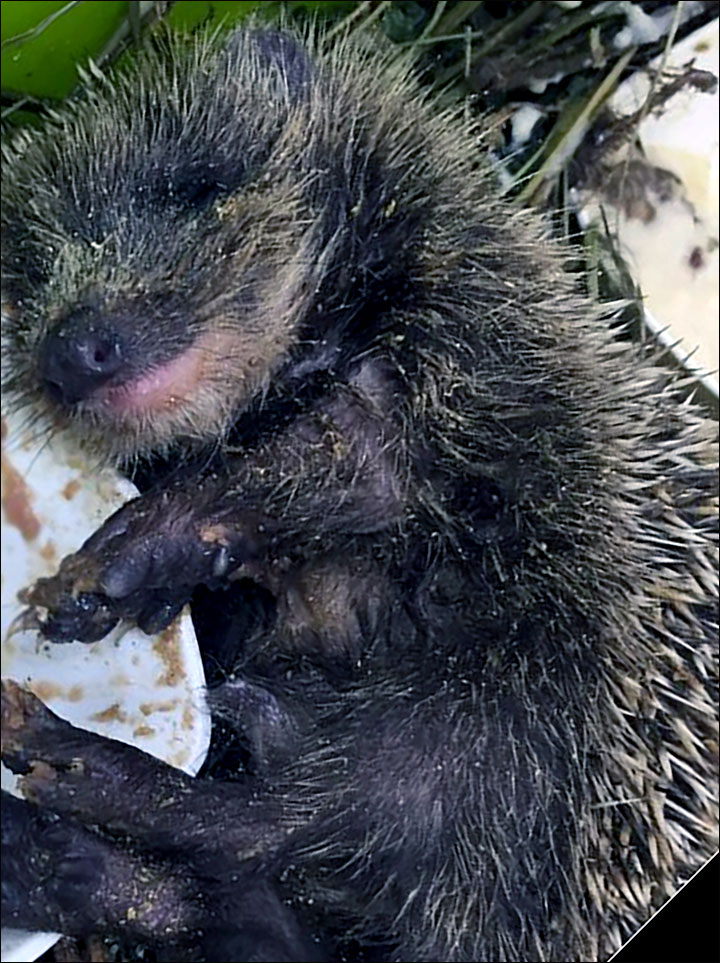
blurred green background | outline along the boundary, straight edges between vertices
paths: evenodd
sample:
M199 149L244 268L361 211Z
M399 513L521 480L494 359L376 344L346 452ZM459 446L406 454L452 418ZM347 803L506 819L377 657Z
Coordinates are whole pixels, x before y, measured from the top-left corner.
M77 65L86 65L89 59L101 62L139 27L143 18L153 14L162 5L151 3L116 2L112 0L86 0L82 2L54 2L50 0L4 0L0 3L2 52L2 88L5 93L39 98L59 99L65 97L78 83ZM281 5L292 11L300 9L324 16L340 16L356 5L351 2L264 2L256 0L181 0L168 8L164 20L177 27L191 28L209 20L223 21L232 24L254 12L269 17L277 16Z

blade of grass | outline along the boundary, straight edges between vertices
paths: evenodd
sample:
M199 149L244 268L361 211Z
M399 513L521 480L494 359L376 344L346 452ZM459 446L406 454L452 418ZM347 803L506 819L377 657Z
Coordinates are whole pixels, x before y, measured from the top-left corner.
M533 22L542 15L547 4L541 0L537 0L520 13L520 14L501 26L488 37L486 41L473 51L471 60L473 64L503 43L522 32ZM464 72L464 62L449 65L439 76L437 82L439 86L452 82Z
M361 2L345 17L325 34L324 41L328 42L339 34L349 30L364 29L381 16L390 5L393 0L382 0L373 8L369 10L370 2Z
M435 34L441 34L453 32L482 5L482 0L479 3L474 0L461 0L441 18L434 28Z
M20 44L37 37L41 34L58 19L77 6L83 0L73 0L48 16L34 27L6 39L2 41L1 47L3 50Z
M659 68L651 77L650 88L640 111L636 123L638 127L641 124L647 113L650 108L655 92L658 83L666 69L668 61L678 28L680 24L684 5L684 0L679 0L676 6L674 17L668 34Z
M99 67L114 59L124 47L130 36L134 43L138 42L145 25L154 14L158 3L154 0L131 0L128 11L128 15L100 53L95 59L95 63Z
M419 40L430 37L434 34L435 29L443 15L444 12L447 5L447 0L438 0L438 1L431 17L424 29Z
M561 40L589 24L596 24L610 17L623 15L622 5L618 2L611 2L600 8L594 5L589 9L565 13L557 26L528 44L527 51L534 51L538 49L551 48Z
M340 33L350 28L355 22L366 14L366 7L369 4L358 3L355 8L351 11L329 30L325 35L325 41L329 41Z
M543 145L543 151L547 149L548 153L540 168L518 194L518 202L527 204L545 181L557 175L578 147L599 109L616 87L620 77L638 48L634 47L629 49L623 54L587 100L561 116Z

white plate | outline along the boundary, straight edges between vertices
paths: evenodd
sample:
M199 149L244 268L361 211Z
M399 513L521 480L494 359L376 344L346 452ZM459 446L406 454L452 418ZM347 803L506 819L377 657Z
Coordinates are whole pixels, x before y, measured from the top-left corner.
M713 94L686 87L671 97L658 115L648 113L639 126L640 141L649 163L675 174L683 184L681 194L670 201L656 204L656 217L647 224L636 218L630 219L602 198L581 197L583 227L597 218L598 206L602 207L644 297L645 314L649 329L717 399L718 395L718 266L719 260L718 155L720 99L717 87ZM718 20L713 21L674 46L668 58L669 68L681 68L692 61L695 68L709 71L718 77L719 69ZM617 114L631 114L643 106L650 84L647 73L639 71L619 87L609 104ZM693 267L690 256L697 248L702 254L702 267ZM663 58L657 58L652 65L657 68Z
M22 608L16 597L18 591L42 576L54 574L62 557L73 551L115 510L137 494L135 487L112 471L100 472L90 467L82 456L66 447L60 437L45 445L24 435L16 420L9 419L2 454L2 675L25 683L60 716L79 726L136 746L194 775L206 756L210 735L210 719L204 703L204 673L191 620L187 610L166 630L151 638L135 627L119 626L108 637L94 644L52 645L32 631L5 638L9 625ZM36 959L58 939L58 935L3 929L1 963L27 963ZM2 786L12 792L16 778L3 767Z

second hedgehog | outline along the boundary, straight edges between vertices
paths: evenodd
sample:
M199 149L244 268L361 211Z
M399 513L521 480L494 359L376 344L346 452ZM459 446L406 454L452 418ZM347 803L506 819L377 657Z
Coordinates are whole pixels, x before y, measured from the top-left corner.
M248 764L230 783L194 780L135 750L73 728L13 683L4 687L3 759L19 773L30 801L4 801L3 923L75 934L113 933L156 942L161 959L294 960L354 958L411 961L603 960L712 853L716 844L715 576L712 430L691 406L676 403L670 375L610 340L606 319L583 297L540 220L501 201L477 156L476 132L426 103L408 73L347 44L328 54L312 42L272 31L245 30L225 40L181 41L145 53L138 68L100 86L44 130L20 134L6 161L3 219L5 387L16 405L130 471L151 467L154 486L109 519L57 574L26 591L44 635L54 642L99 640L122 618L154 633L210 588L219 607L242 582L263 593L266 613L233 638L235 674L210 695L217 715L239 735Z

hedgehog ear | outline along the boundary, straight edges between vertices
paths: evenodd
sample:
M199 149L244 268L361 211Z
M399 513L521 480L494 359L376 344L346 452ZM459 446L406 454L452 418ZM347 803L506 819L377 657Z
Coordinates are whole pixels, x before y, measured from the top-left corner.
M305 48L292 37L277 30L268 29L253 31L250 39L263 60L270 65L276 67L282 76L292 99L300 99L307 93L313 74L313 65Z

